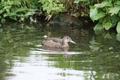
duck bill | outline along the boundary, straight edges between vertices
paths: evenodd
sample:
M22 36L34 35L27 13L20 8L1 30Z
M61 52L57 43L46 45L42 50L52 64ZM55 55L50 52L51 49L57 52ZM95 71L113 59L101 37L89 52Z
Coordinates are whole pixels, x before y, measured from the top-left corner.
M76 41L75 43L72 39L70 42L74 44L76 44Z

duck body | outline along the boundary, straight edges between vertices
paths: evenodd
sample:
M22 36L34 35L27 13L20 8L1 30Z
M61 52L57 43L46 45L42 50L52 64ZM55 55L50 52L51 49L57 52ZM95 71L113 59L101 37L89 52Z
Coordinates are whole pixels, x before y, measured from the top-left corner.
M74 40L73 42L72 40L69 36L65 36L62 38L45 38L45 40L43 40L42 44L44 45L42 47L45 49L59 51L68 51L69 49L69 44L68 43L70 42L75 44Z
M60 38L53 37L49 37L45 35L44 38L45 40L43 41L47 40L45 41L53 40L55 42L62 43L62 39Z

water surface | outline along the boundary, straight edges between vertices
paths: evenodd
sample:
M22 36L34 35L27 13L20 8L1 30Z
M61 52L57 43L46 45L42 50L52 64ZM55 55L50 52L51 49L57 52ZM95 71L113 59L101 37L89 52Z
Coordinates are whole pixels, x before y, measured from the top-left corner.
M114 34L109 35L105 33L102 34L104 35L96 35L92 32L88 30L84 29L77 29L71 28L67 30L65 27L61 29L60 28L58 32L55 27L50 27L44 28L43 26L40 28L34 28L34 26L42 26L40 25L34 25L16 24L12 24L6 27L10 27L8 28L1 29L0 36L1 37L0 42L0 80L119 80L120 78L120 49L120 42L116 39L116 35ZM76 45L70 44L70 51L68 52L61 52L44 50L40 48L41 43L44 34L50 34L51 36L62 37L64 36L64 34L71 36L73 40L77 43ZM13 28L13 27L17 27L18 28Z

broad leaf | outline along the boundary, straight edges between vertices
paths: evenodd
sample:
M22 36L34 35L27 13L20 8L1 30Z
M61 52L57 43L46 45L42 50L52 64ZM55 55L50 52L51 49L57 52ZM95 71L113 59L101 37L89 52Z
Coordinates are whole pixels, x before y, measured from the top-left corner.
M115 14L119 14L118 13L120 10L120 6L117 6L110 8L109 13L111 13L111 16Z
M74 0L74 3L78 3L77 4L81 2L86 2L88 0Z
M99 10L96 8L91 8L90 11L90 16L93 21L96 20L97 20L105 16L105 13L101 11L97 11Z
M120 1L118 0L116 0L115 3L115 5L119 5L120 7Z
M96 13L95 20L97 20L104 17L105 15L105 13L101 11L100 13L99 11L97 15Z
M118 14L119 18L120 16L120 11Z
M119 17L116 15L115 15L111 16L111 18L112 26L115 27L119 20Z
M116 36L117 40L120 41L120 34L119 32Z
M119 21L116 28L118 34L119 32L120 34L120 21Z
M95 4L95 7L100 8L106 7L107 6L111 6L111 3L106 1L101 2L103 3Z
M73 2L78 4L80 1L81 0L76 0Z
M112 26L112 24L110 20L106 21L108 22L105 22L102 24L105 29L105 30L109 30Z
M98 34L102 33L102 32L104 28L103 29L102 24L98 23L94 28L95 33Z
M95 15L96 17L97 12L98 14L97 8L95 8L91 7L90 10L90 16L92 20L96 20L94 18Z

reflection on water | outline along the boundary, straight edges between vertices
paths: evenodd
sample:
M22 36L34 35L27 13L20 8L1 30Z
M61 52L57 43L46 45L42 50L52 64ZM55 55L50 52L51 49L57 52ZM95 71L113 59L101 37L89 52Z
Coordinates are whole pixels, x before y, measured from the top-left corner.
M28 58L27 56L25 62L21 62L17 60L15 60L15 62L14 66L11 71L14 75L15 73L15 76L9 77L8 80L40 80L38 79L43 80L85 80L85 78L88 79L91 77L92 79L92 76L90 74L95 72L91 71L84 71L80 70L82 71L72 69L72 67L70 68L65 68L65 67L63 68L55 67L55 65L57 62L58 61L53 61L47 60L52 57L47 56L49 55L43 55L43 54L41 55L42 52L38 51L39 52L35 51L31 51L30 54L31 54ZM57 54L56 56L52 55L53 56L55 57L53 58L61 58L62 56L58 54L58 56ZM70 63L73 64L74 64L74 62Z
M90 33L89 31L85 30L80 30L84 32L79 32L79 30L78 30L70 31L72 30L63 31L61 30L57 31L49 27L46 29L38 30L40 29L34 29L31 24L30 26L25 27L25 29L19 28L15 30L11 29L4 29L2 33L1 31L0 38L1 36L0 43L0 80L119 80L120 78L120 51L119 52L120 48L119 42L115 39L115 35L111 35L111 38L104 38L104 36L96 36ZM69 52L58 52L45 50L41 49L39 45L41 45L42 37L43 35L48 33L47 30L50 32L51 30L51 36L63 36L64 32L72 37L77 43L78 44L74 45L70 44L71 48Z

